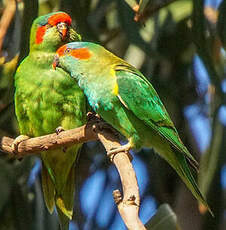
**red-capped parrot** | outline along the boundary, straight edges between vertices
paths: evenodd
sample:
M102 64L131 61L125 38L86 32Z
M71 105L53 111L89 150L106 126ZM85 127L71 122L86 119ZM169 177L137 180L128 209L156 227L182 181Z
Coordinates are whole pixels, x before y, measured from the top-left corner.
M83 125L86 121L86 102L85 97L82 91L63 69L52 70L52 64L55 52L62 45L71 41L77 41L81 39L80 35L75 32L71 27L71 17L67 14L63 12L55 12L39 17L34 20L31 30L30 39L30 49L29 54L20 64L15 75L15 106L16 114L19 125L20 133L30 137L34 137L52 133L60 126L66 129L74 128ZM42 183L45 201L50 213L54 211L55 204L61 221L61 226L62 230L68 229L69 220L72 218L75 183L75 162L79 152L81 145L76 145L66 149L47 150L41 153L42 163Z

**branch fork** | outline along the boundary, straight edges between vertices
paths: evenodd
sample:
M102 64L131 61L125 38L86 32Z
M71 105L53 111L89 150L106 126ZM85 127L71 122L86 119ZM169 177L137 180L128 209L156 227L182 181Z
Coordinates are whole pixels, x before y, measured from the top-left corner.
M55 133L39 137L31 138L18 143L16 155L13 151L12 145L14 141L14 139L7 137L2 137L0 140L0 150L13 157L20 158L29 155L40 154L40 152L53 149L71 146L75 144L83 143L99 139L105 147L107 153L122 146L119 141L119 134L109 125L96 116L89 117L88 113L88 121L86 125L74 129L63 131L57 134ZM131 161L132 157L127 150L110 155L110 160L116 167L119 173L122 184L123 192L123 197L119 190L113 191L113 196L121 216L125 224L129 230L145 230L145 228L138 216L140 203L139 190L135 173Z

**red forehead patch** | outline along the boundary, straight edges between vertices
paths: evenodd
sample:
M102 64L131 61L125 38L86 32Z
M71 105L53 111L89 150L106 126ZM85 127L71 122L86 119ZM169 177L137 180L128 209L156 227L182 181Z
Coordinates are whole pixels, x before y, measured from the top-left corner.
M91 57L91 53L89 52L88 48L84 48L72 49L68 48L67 45L65 45L61 47L57 50L57 53L59 56L68 55L72 56L78 59L89 59ZM68 53L67 51L68 49Z
M63 22L68 23L66 24L71 25L72 20L70 16L68 14L64 13L60 13L53 15L50 17L49 16L48 23L49 24L53 26L57 25L58 23Z
M62 56L67 48L67 47L68 46L64 45L62 46L57 50L57 54L60 56Z
M38 27L36 34L36 38L35 42L36 44L40 44L43 40L43 37L47 29L47 27L45 26L40 26L42 27Z

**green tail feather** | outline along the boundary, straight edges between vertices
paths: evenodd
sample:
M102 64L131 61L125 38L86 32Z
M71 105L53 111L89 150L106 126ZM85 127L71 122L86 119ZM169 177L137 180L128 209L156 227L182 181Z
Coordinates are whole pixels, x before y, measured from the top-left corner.
M75 190L75 169L74 165L73 165L68 176L66 183L63 190L62 191L60 195L56 194L56 196L55 201L57 206L62 212L62 213L70 219L72 219L73 211L74 192Z
M64 214L60 209L60 208L57 207L59 206L56 206L59 219L60 219L60 229L63 230L68 230L69 228L69 223L70 219L66 216Z
M198 201L205 205L212 216L214 216L213 212L212 211L208 205L205 199L200 191L196 182L190 170L186 160L183 154L177 150L176 150L172 148L172 152L174 153L174 157L173 161L170 162L168 161L173 168L174 168L181 178Z
M61 230L68 230L69 222L72 219L73 211L74 191L75 189L75 169L74 165L73 165L67 178L67 180L63 189L59 189L61 190L60 194L56 189L49 173L43 163L42 174L42 183L45 202L50 213L52 213L54 209L55 205L56 205L57 210L60 221Z
M42 186L44 195L44 199L49 212L52 214L54 210L55 204L55 199L54 201L55 195L55 187L49 174L47 169L43 163L42 166Z

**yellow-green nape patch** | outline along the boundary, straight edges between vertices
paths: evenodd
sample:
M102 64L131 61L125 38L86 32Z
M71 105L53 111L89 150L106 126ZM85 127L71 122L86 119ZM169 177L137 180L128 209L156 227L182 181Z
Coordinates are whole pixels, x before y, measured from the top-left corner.
M117 96L119 92L119 88L117 82L116 82L114 87L113 90L113 94Z
M117 96L119 92L119 88L116 80L112 93L113 91L113 94ZM110 70L110 76L116 78L115 71L112 67Z
M20 72L21 68L21 64L17 69L17 72Z
M111 68L110 70L110 74L112 77L116 77L114 68Z

